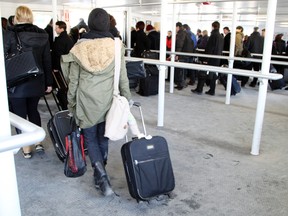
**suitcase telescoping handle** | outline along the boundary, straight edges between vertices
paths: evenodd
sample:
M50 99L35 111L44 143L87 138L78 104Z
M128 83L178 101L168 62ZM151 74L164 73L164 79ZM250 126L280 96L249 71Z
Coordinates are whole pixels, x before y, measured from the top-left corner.
M134 102L133 105L134 106L138 107L139 109L140 114L142 123L143 131L145 136L147 136L146 128L144 119L142 111L141 104L140 102Z
M147 133L144 119L142 110L141 105L141 103L139 102L135 102L134 101L133 106L138 107L142 123L143 130L145 138L146 136L147 138ZM127 143L128 141L128 137L126 133L125 140Z

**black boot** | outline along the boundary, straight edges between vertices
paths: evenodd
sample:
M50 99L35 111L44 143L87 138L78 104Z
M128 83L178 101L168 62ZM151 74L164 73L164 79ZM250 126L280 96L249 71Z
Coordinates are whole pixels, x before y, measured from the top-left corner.
M99 161L98 161L93 165L95 165L94 170L94 174L95 184L96 188L100 188L100 189L104 196L108 196L114 194L114 193L111 187L109 179L103 164Z

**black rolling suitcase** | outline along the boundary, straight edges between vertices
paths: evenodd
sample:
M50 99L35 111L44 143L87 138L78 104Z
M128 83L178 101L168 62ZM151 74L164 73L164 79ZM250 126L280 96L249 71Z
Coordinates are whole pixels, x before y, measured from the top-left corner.
M158 93L158 83L159 81L158 76L152 76L150 75L145 78L140 79L139 88L138 92L137 93L143 96L157 95Z
M269 85L272 91L275 90L284 88L286 85L284 78L282 78L278 80L268 80ZM277 73L277 71L273 65L271 63L270 68L270 73Z
M145 64L146 76L145 78L140 79L139 87L139 91L137 93L143 96L157 95L158 93L159 72L157 65ZM144 58L153 59L159 59L159 53L149 51L144 51L142 54L143 59Z
M127 143L122 146L121 150L121 154L123 162L128 186L130 195L138 201L142 200L147 201L153 197L165 194L169 195L169 193L175 188L175 183L174 176L167 143L164 137L159 136L155 136L150 139L143 138L134 140Z
M67 100L67 96L68 86L61 71L54 72L54 71L52 72L54 84L55 85L54 88L56 91L56 98L54 97L55 100L58 107L59 108L62 110L67 110L68 101Z
M47 125L48 131L54 147L57 155L59 159L60 159L63 163L66 156L65 141L65 136L71 133L72 126L73 122L68 110L63 110L65 111L61 111L57 112L48 122Z
M141 78L145 78L146 77L146 73L143 61L130 61L132 62L127 62L126 65L127 72L127 76L129 80L129 86L131 90L131 88L135 88L137 87L139 83L139 79Z

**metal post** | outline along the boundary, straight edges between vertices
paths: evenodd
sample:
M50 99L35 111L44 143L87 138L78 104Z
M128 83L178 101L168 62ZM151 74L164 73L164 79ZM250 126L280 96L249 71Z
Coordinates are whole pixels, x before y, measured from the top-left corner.
M158 121L157 126L161 126L160 127L164 126L164 110L165 90L165 73L166 67L162 65L161 67L160 65L159 77L158 96ZM164 62L166 59L166 36L167 28L165 24L167 23L166 20L167 14L166 16L167 10L167 0L162 0L161 3L161 29L160 52L160 61Z
M131 20L132 20L131 12L131 8L129 7L127 10L126 16L127 15L126 19L127 21L126 26L127 32L126 39L127 37L126 43L127 41L127 47L130 48L131 48L131 28L132 24ZM131 53L130 49L127 53L127 57L128 55L130 58Z
M1 175L0 182L0 194L1 192L0 201L0 215L6 215L21 216L20 202L19 199L17 182L13 151L10 151L6 152L0 153L0 172L4 175Z
M13 152L11 151L0 153L0 171L1 175L0 182L0 215L7 215L20 216L21 214L17 183ZM0 141L5 138L11 136L10 122L9 118L8 103L7 96L6 77L4 71L5 71L4 62L3 39L2 34L2 30L0 33L0 71L3 73L0 73L0 99L1 103L0 110L1 127L0 134ZM0 12L1 15L1 9Z
M176 14L179 10L179 5L174 4L173 7L172 27L172 41L171 52L175 52L176 42L176 26L177 18ZM169 92L172 93L174 92L174 77L175 67L170 67L170 85ZM171 54L171 62L175 62L175 55L173 54Z
M53 42L56 36L55 27L55 23L58 21L57 14L58 16L57 11L57 0L52 0L52 5L53 19Z
M231 32L232 30L230 44L229 57L232 58L234 57L235 48L236 32L237 13L237 9L236 4L237 4L234 0L233 7L233 14L232 27ZM226 99L225 104L230 104L231 91L232 79L232 74L228 74L227 78L226 93ZM233 68L234 60L229 60L229 68Z
M269 0L267 9L266 28L265 40L263 52L262 66L261 73L264 74L268 74L270 69L271 54L272 48L271 43L272 45L275 21L277 5L277 0ZM254 128L253 140L252 144L251 153L253 155L259 155L261 136L263 123L265 108L267 93L268 80L266 79L261 79L260 82L259 88L257 108L256 113L256 118Z

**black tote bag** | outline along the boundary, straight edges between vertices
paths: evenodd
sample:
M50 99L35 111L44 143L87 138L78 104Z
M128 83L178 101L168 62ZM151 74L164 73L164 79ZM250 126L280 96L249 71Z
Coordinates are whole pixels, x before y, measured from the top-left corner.
M66 177L77 177L81 176L87 171L85 155L84 150L84 140L83 136L80 131L79 127L75 126L77 127L72 131L73 132L65 137L66 147L66 151L67 153L64 164L64 173Z
M5 64L6 76L7 88L11 88L21 84L27 81L32 78L42 74L37 66L35 59L33 55L32 48L29 49L24 51L22 48L22 45L19 37L17 33L18 32L15 32L17 40L17 51L18 52L7 55L5 59Z

